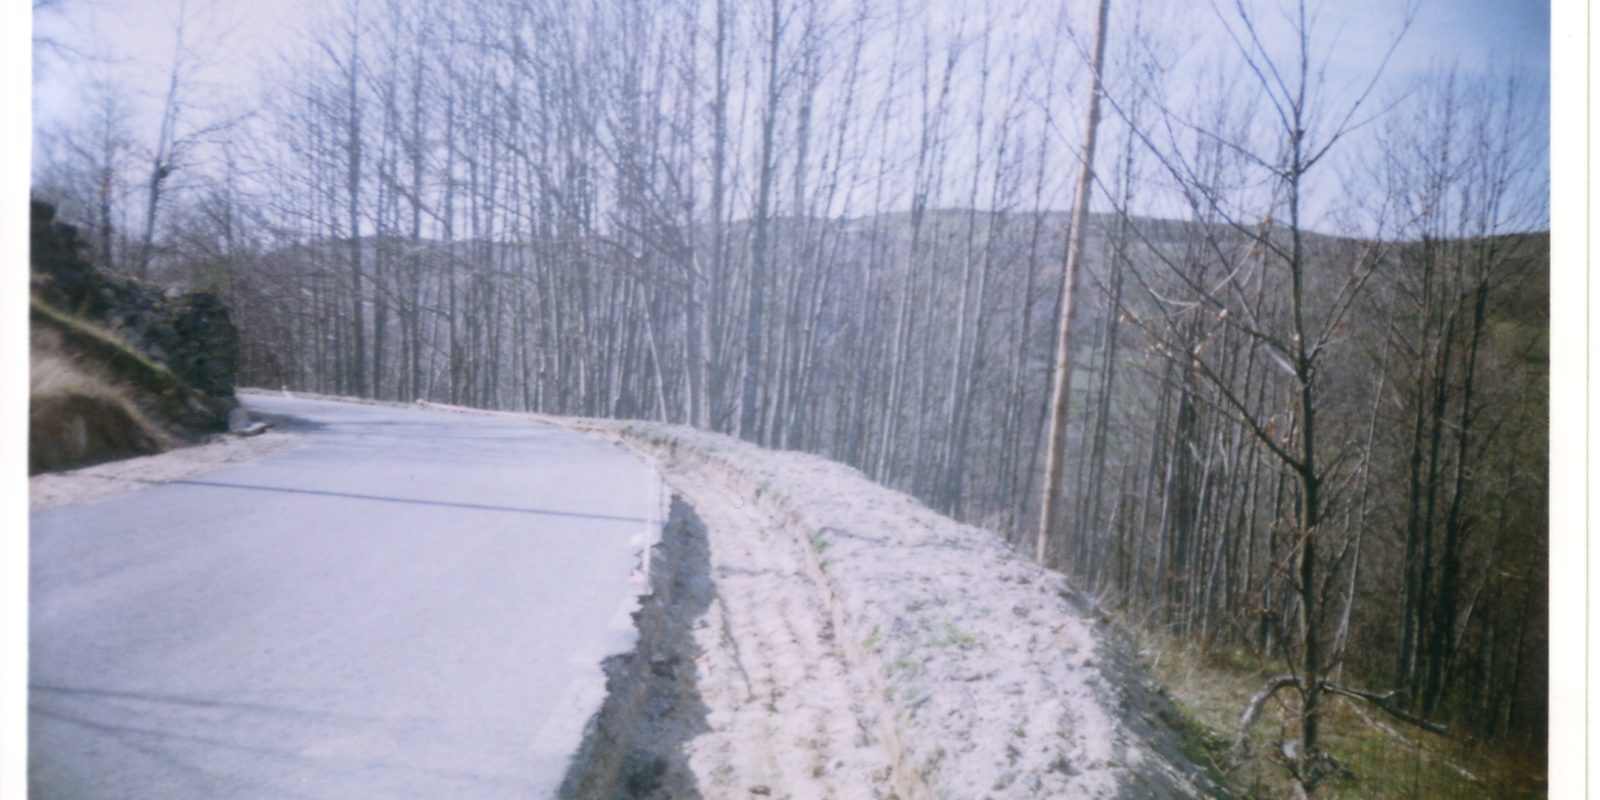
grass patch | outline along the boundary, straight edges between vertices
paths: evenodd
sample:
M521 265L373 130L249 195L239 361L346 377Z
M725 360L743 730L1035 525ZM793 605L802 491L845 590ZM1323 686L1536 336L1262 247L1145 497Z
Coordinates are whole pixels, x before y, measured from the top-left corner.
M54 331L49 347L59 352L63 349L84 350L102 360L110 361L121 370L133 373L136 381L151 388L164 389L183 382L165 366L148 359L115 335L88 322L56 309L36 298L30 298L32 316L37 329Z
M911 677L915 677L921 673L921 664L907 655L903 655L898 657L888 665L887 670L890 674L897 673Z
M1542 765L1530 763L1492 747L1428 733L1390 719L1379 710L1348 698L1325 695L1321 742L1343 768L1321 785L1315 795L1320 800L1339 798L1389 800L1536 798L1545 796ZM1183 736L1185 754L1197 763L1213 762L1231 768L1227 776L1234 790L1247 797L1271 798L1293 796L1292 777L1273 757L1278 739L1298 739L1298 699L1293 691L1282 691L1271 701L1250 734L1249 755L1241 764L1227 764L1243 705L1268 676L1284 672L1280 663L1259 659L1244 651L1205 651L1192 644L1145 631L1140 633L1140 650L1153 677L1168 690L1183 719L1170 721Z
M975 635L963 630L952 624L947 623L942 634L927 640L926 644L931 647L942 648L976 649L985 647L983 641Z

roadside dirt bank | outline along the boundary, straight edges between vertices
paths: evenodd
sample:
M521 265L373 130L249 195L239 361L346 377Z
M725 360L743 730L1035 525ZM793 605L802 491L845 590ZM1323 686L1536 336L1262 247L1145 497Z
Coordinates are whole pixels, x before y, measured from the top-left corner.
M545 418L556 423L615 438L653 459L679 499L662 542L672 581L640 615L641 647L613 671L613 692L634 699L605 735L623 756L612 785L587 797L1087 798L1224 797L1227 791L1187 754L1198 750L1180 732L1172 704L1138 666L1128 641L1060 577L1012 553L994 534L941 517L905 495L876 485L851 468L810 455L767 451L728 437L675 426Z
M38 474L29 478L29 511L36 511L94 500L215 471L231 464L248 461L299 442L300 434L309 424L291 417L253 414L255 418L272 424L261 435L241 436L229 433L213 434L201 443L182 446L156 454L122 459L79 468ZM296 392L293 396L349 402L374 402L347 398ZM236 394L244 401L254 394L276 393L267 389L239 388ZM410 403L374 403L399 407L414 407Z
M235 463L243 462L291 445L299 439L291 423L278 422L279 427L257 436L243 438L228 434L215 434L213 440L206 443L180 447L157 454L130 458L69 470L39 474L29 478L29 511L37 511L75 503L86 502L214 471Z

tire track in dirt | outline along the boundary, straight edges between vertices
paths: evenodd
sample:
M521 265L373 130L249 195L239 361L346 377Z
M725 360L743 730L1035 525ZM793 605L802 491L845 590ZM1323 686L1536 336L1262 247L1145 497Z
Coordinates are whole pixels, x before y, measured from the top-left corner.
M676 462L668 471L670 485L693 506L705 526L718 600L695 635L703 651L697 661L699 685L710 711L706 718L711 730L687 744L688 763L702 781L701 791L708 797L764 796L802 798L890 798L891 761L872 732L879 722L868 686L856 675L838 648L819 588L805 568L803 545L778 530L778 522L695 466Z

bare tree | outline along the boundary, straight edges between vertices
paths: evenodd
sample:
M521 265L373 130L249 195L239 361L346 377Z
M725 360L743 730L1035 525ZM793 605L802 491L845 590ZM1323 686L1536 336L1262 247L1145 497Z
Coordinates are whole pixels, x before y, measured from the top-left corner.
M1166 353L1217 389L1220 405L1247 428L1294 480L1293 521L1283 576L1293 591L1296 634L1281 641L1292 671L1288 679L1271 684L1267 693L1291 686L1299 691L1301 737L1292 759L1297 780L1309 792L1328 774L1327 758L1319 747L1320 701L1329 686L1324 652L1324 598L1343 551L1326 565L1319 559L1320 547L1330 539L1328 488L1340 460L1321 453L1320 375L1352 305L1381 259L1373 246L1363 246L1346 256L1345 280L1325 295L1308 285L1314 256L1307 243L1305 202L1311 185L1308 177L1335 146L1364 121L1360 116L1387 61L1385 57L1364 89L1329 120L1320 115L1319 76L1312 71L1312 19L1301 1L1289 17L1297 47L1286 61L1275 58L1264 43L1257 19L1240 3L1222 17L1251 78L1271 108L1275 124L1266 150L1253 148L1248 140L1193 123L1168 109L1169 125L1192 131L1236 153L1271 179L1271 202L1254 224L1191 162L1170 149L1158 155L1195 206L1216 214L1253 248L1246 259L1274 272L1282 297L1282 313L1270 314L1256 304L1236 302L1243 294L1233 279L1217 284L1197 276L1183 263L1171 264L1194 306L1204 307L1244 335L1259 342L1289 381L1290 404L1283 419L1268 417L1234 389L1217 363L1197 346L1172 337L1170 327L1156 336ZM1221 251L1220 242L1212 240L1210 248Z

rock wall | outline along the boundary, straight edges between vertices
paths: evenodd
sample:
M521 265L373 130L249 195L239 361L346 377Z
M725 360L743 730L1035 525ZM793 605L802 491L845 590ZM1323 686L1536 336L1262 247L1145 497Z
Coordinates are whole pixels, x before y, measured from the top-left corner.
M223 414L235 404L234 392L238 355L238 335L225 303L212 292L181 292L99 272L81 256L82 243L74 227L56 220L53 206L34 199L31 210L31 284L34 295L49 306L106 329L149 360L161 364L216 405Z

